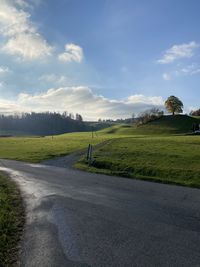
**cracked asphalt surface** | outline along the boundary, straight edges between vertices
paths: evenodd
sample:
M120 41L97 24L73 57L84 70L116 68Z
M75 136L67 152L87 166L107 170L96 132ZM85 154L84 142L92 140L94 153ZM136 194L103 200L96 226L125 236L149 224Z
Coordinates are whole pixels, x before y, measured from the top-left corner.
M128 179L88 173L68 168L25 163L7 160L0 160L0 169L9 173L12 178L19 184L26 204L27 218L22 245L21 266L33 267L91 266L182 266L194 267L200 265L200 190L182 187Z

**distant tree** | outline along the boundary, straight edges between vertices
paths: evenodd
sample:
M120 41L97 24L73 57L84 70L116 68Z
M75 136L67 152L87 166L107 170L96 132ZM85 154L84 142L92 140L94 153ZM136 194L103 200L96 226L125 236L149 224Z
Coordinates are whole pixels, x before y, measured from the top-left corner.
M0 114L0 126L2 131L11 132L24 132L29 134L38 135L50 135L59 134L67 132L81 131L90 130L90 127L85 124L82 120L82 117L79 113L78 121L70 118L66 113L62 114L58 113L44 112L46 113L38 113L33 112L29 113L26 113L10 115L6 116L7 115Z
M79 121L82 122L83 121L83 117L79 114Z
M170 96L165 102L165 106L168 111L174 115L176 114L174 113L182 113L183 111L183 104L181 100L177 97L173 96Z
M81 115L77 113L76 116L76 120L82 122L83 120L82 116Z
M66 118L68 117L68 112L66 111L64 111L62 115L65 119Z
M73 113L69 113L68 117L69 115L69 118L74 119L74 114Z
M153 108L148 110L147 110L143 112L142 112L138 115L137 122L138 125L145 124L151 121L153 121L160 118L164 115L164 112L161 110L157 108Z
M132 124L134 122L135 118L135 113L132 113L131 120Z
M192 110L190 113L191 116L200 116L200 109L196 110Z

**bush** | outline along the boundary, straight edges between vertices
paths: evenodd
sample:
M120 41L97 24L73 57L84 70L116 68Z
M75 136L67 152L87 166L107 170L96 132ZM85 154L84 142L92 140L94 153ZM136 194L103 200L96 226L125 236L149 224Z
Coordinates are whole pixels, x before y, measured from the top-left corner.
M164 114L165 113L161 110L157 108L153 108L149 110L147 110L139 114L137 121L137 125L142 125L155 120L161 118Z
M200 116L200 109L193 111L190 112L191 117L192 116Z

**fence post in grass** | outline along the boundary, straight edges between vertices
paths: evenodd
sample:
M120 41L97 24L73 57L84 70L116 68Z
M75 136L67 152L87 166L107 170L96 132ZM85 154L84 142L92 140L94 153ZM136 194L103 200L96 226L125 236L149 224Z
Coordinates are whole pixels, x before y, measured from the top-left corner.
M91 144L88 145L87 153L87 157L86 158L89 165L91 164L92 160L92 152L93 148Z
M87 151L87 158L86 156L87 162L89 160L90 148L91 145L89 143Z
M89 164L93 163L92 162L92 158L93 146L91 144L90 149L90 155Z

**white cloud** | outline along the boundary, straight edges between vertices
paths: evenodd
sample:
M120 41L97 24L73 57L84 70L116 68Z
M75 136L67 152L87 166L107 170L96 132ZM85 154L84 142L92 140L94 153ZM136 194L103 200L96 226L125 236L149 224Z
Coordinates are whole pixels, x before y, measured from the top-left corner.
M176 72L178 72L178 74L190 75L194 75L200 73L200 66L199 66L196 64L193 64L189 65L185 67L184 67Z
M163 106L163 101L162 97L148 97L141 95L133 95L124 100L112 100L99 95L94 94L91 89L87 87L80 86L78 87L63 87L55 89L50 89L46 92L39 94L35 95L27 94L20 94L15 102L9 101L0 100L0 112L4 112L5 109L8 114L8 112L21 111L60 111L60 112L68 110L70 112L77 113L77 112L83 115L84 119L91 120L95 120L99 118L109 118L113 119L120 118L125 118L130 117L133 112L136 114L154 106L161 107Z
M26 1L22 1L0 0L0 6L1 4L0 13L0 35L5 38L5 43L1 50L7 54L16 55L21 58L30 60L35 59L42 58L51 54L53 48L49 45L45 39L39 34L36 28L33 24L30 19L30 14L22 9L26 6Z
M26 8L30 6L31 5L24 0L15 0L15 3L19 6L23 8Z
M2 99L0 99L0 113L3 114L12 114L16 112L21 112L22 110L20 106L16 103L15 102ZM0 85L1 87L1 82Z
M199 64L195 63L191 63L193 64L182 66L184 65L179 64L177 67L177 69L172 71L163 73L162 77L163 77L164 80L168 81L178 77L187 76L191 76L195 75L200 74L200 68Z
M47 82L49 83L53 83L61 85L66 84L68 81L69 83L69 78L67 76L63 75L47 74L42 75L40 78L39 76L39 81Z
M51 55L52 48L48 45L46 41L38 34L37 33L31 34L33 33L26 34L28 33L23 33L15 36L9 39L8 41L2 49L5 52L12 55L18 55L22 57L24 59L30 59L28 60L36 59Z
M162 64L166 64L171 63L178 59L185 58L191 58L194 54L195 49L199 47L199 44L198 44L194 41L191 42L187 44L174 45L164 53L163 57L159 60L158 59L158 63Z
M4 36L14 36L21 33L28 31L29 32L35 32L35 28L31 25L30 20L30 14L16 7L13 1L12 2L8 0L1 0L0 19L0 26L1 24L0 33Z
M65 47L65 52L58 55L58 59L61 61L66 62L70 62L74 61L80 63L82 61L83 57L83 51L81 47L77 45L73 44L66 44Z
M4 66L0 66L0 75L3 74L9 73L10 71L10 69L8 67Z
M172 77L171 76L169 73L163 73L163 76L162 74L163 79L167 81L171 80Z
M141 103L149 105L163 105L163 101L162 97L158 96L160 97L155 96L151 97L148 97L140 94L138 95L133 95L128 97L127 102L128 103L132 104Z

